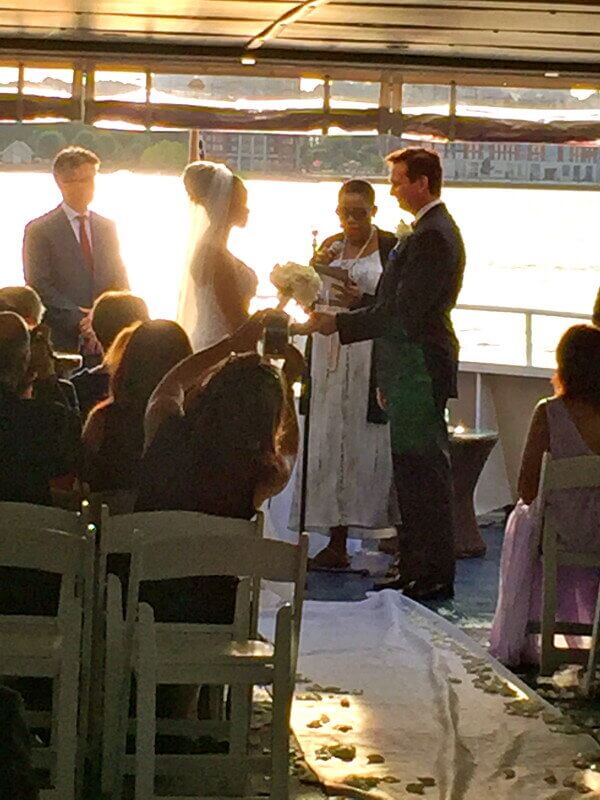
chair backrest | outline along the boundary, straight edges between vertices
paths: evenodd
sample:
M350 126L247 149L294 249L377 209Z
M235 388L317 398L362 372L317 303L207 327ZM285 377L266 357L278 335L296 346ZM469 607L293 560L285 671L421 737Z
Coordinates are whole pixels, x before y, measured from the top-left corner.
M12 531L16 537L23 531L47 529L59 530L68 533L81 534L86 523L85 518L74 512L59 508L24 503L0 502L0 530Z
M543 485L544 492L577 488L600 488L600 455L583 456L561 459L553 459L548 452L545 456L545 465Z
M262 537L264 519L261 512L252 520L218 517L213 515L184 511L154 511L110 516L106 507L102 513L101 553L105 555L111 553L132 554L136 531L143 531L146 542L150 542L191 536L203 537L210 534L220 534L225 533L242 537Z
M566 521L561 514L561 501L553 502L557 492L567 492L571 490L584 490L597 489L600 499L600 456L592 455L561 459L553 459L550 453L546 452L543 458L538 491L539 512L538 517L538 540L544 551L551 549L557 552L575 554L579 553L583 556L595 554L600 559L600 535L597 541L589 541L589 537L582 539L579 535L579 527L577 517L577 503L574 507L574 514Z
M197 576L220 575L240 577L259 577L265 580L281 582L293 582L296 578L301 550L297 545L278 540L234 536L224 520L219 520L221 531L207 530L201 537L189 534L169 537L168 541L149 538L144 529L140 527L141 537L137 549L140 556L140 581L150 581Z
M263 538L233 535L227 524L228 520L220 519L220 532L207 530L203 536L187 535L158 540L146 538L145 531L141 527L134 546L128 603L135 602L140 582L200 576L221 575L249 579L250 583L260 591L260 582L264 580L294 584L293 614L295 631L299 636L305 582L308 547L308 535L300 534L298 544ZM255 596L254 607L258 610L259 598Z

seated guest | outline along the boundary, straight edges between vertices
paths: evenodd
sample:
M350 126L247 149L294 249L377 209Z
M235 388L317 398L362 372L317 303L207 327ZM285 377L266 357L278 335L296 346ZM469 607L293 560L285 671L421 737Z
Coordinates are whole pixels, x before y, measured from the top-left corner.
M52 505L51 488L68 489L72 487L79 459L80 427L79 416L61 404L26 397L31 394L30 353L30 335L21 317L11 312L1 312L0 317L0 501L19 502ZM0 567L0 614L55 614L58 601L59 576L29 570L8 570Z
M41 324L43 318L45 313L45 308L38 294L32 287L26 286L12 286L0 288L0 302L3 311L13 311L21 316L24 320L29 330L32 330Z
M49 328L41 324L45 313L45 309L37 292L30 286L16 286L0 288L0 310L13 312L21 316L30 331L31 339L31 359L30 368L35 377L32 386L32 396L37 399L60 403L75 411L79 411L79 405L73 384L68 380L57 376L56 366Z
M121 331L137 322L146 322L149 318L147 306L143 299L125 291L109 291L102 294L94 303L91 313L91 328L106 355L117 336ZM95 405L109 396L109 369L106 360L94 367L82 369L73 376L72 381L78 396L81 412L84 419Z
M165 320L154 320L139 324L132 330L127 328L119 334L106 358L111 363L110 396L95 407L90 414L83 430L84 459L83 478L93 492L134 491L137 485L137 476L144 443L144 416L148 399L165 374L192 352L188 336L177 323Z
M80 426L78 415L63 404L30 398L32 378L29 368L31 352L30 335L22 318L11 312L0 312L0 500L51 505L51 483L75 474L78 462ZM64 487L64 479L59 484Z
M600 330L589 325L575 325L565 332L559 343L556 354L558 367L554 380L555 396L540 402L534 412L523 455L518 487L519 500L507 523L502 553L499 596L490 639L490 653L508 666L538 662L537 639L526 634L527 621L540 619L541 583L541 559L533 541L539 512L537 496L542 460L547 450L555 460L600 453ZM553 494L551 500L562 529L577 537L578 546L597 550L600 531L600 488L566 490ZM590 623L593 619L600 578L599 570L564 565L558 569L557 596L557 621Z
M298 449L298 427L290 387L303 370L303 360L298 352L290 347L283 373L254 353L232 354L231 350L246 350L256 345L256 323L252 319L239 332L208 350L194 354L172 370L157 388L149 404L147 414L148 448L143 458L136 511L171 510L188 510L228 517L251 519L265 500L279 493L289 481ZM222 575L145 583L140 596L154 607L157 620L227 624L233 620L237 580ZM162 691L159 697L161 713L171 716L189 716L195 708L198 687L178 687L169 694Z

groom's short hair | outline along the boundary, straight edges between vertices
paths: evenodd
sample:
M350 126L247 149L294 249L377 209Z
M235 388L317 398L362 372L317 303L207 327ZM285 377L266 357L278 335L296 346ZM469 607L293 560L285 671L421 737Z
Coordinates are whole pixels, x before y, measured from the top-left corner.
M56 176L63 176L84 164L91 164L97 167L100 165L100 160L94 152L78 146L69 146L58 153L53 162L53 174Z
M422 176L428 177L429 192L435 196L441 195L442 181L442 165L438 154L434 150L418 147L409 147L394 151L387 155L385 160L389 164L405 163L407 168L407 176L411 182Z

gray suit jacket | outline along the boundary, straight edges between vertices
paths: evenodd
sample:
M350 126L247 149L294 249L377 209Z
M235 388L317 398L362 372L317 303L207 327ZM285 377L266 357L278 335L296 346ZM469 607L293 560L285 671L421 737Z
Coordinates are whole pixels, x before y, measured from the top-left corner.
M79 323L82 317L80 307L90 308L97 297L106 290L123 290L129 288L126 270L120 255L116 226L112 221L91 211L90 220L94 268L92 273L84 260L80 245L65 213L60 206L48 213L28 223L25 229L23 245L23 261L25 282L33 287L39 294L47 310L46 321L51 328L53 343L56 349L77 352L79 348Z

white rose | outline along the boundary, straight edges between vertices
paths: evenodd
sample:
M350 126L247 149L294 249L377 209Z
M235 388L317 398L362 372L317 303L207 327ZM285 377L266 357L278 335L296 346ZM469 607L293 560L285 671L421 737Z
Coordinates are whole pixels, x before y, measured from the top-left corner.
M408 236L412 235L413 231L412 226L406 223L404 220L400 220L396 230L396 236L400 241Z

